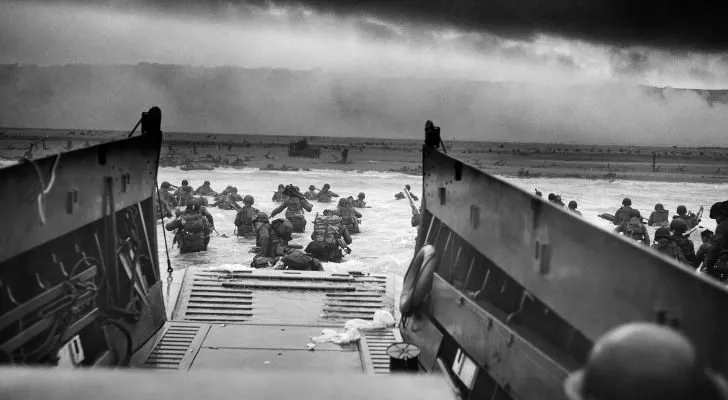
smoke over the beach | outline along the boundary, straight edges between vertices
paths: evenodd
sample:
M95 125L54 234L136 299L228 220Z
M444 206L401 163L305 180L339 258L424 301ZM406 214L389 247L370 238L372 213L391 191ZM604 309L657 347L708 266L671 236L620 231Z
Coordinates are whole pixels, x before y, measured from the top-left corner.
M134 123L141 109L158 104L164 111L165 130L393 137L419 137L425 119L437 120L449 137L497 140L692 145L727 145L723 129L728 121L726 93L653 89L641 85L710 89L728 87L728 57L719 34L705 40L700 27L680 25L694 33L668 36L658 25L648 27L652 41L641 35L627 36L615 19L605 19L603 36L578 27L552 30L555 20L544 17L543 21L515 18L504 2L485 2L503 8L500 23L475 24L474 18L490 6L473 6L473 17L460 24L430 12L411 10L410 3L361 2L355 13L348 2L267 3L166 1L144 2L130 0L100 4L84 1L46 2L7 2L0 5L0 63L31 63L53 67L7 66L0 70L0 126L122 129ZM599 3L586 14L564 14L582 22L607 5ZM563 7L568 0L559 0L548 7ZM442 10L444 3L432 3L430 10ZM533 3L520 1L524 13Z

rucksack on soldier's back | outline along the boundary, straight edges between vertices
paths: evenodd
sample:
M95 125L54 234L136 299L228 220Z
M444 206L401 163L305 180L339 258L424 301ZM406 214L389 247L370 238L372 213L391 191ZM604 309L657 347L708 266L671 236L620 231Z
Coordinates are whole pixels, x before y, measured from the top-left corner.
M294 250L282 258L282 261L288 268L293 270L314 271L323 271L323 268L319 260L299 250Z
M199 214L191 214L193 215L184 216L185 222L183 229L188 232L193 233L203 233L205 230L205 226L206 218Z

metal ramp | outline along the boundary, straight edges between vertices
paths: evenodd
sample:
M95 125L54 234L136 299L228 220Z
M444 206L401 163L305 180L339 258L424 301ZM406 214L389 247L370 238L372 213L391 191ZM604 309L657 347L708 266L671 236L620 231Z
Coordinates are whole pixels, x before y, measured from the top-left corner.
M202 324L175 322L168 322L158 333L135 354L131 361L132 366L140 368L149 368L169 370L180 370L185 371L189 369L203 342L210 328L208 324Z
M393 282L385 275L352 275L323 272L258 270L244 271L198 271L187 269L171 321L134 356L133 365L137 367L184 371L208 369L247 370L303 370L330 373L346 371L373 374L389 374L389 359L385 352L388 345L401 339L397 328L363 332L359 343L340 345L319 342L312 351L307 346L312 337L319 336L323 328L335 328L341 332L347 319L372 319L375 312L380 309L393 310Z
M209 323L281 323L290 324L341 325L342 321L355 318L372 319L374 312L380 309L392 309L393 297L387 294L387 275L352 275L323 272L258 270L242 271L197 271L190 269L186 273L173 319Z

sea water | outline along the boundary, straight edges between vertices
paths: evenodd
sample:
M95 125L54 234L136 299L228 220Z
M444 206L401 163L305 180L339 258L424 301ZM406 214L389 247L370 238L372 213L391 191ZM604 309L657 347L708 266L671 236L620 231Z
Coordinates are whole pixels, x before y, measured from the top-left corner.
M294 184L304 193L311 184L319 188L329 183L332 191L344 197L364 192L369 208L361 209L361 233L353 235L352 252L340 263L324 263L324 270L338 272L358 271L373 273L392 273L403 276L413 255L417 229L410 226L411 210L407 200L395 200L394 194L404 190L404 184L411 184L412 192L418 195L422 192L421 177L397 173L318 170L294 172L262 171L253 168L239 169L216 169L212 171L183 171L177 168L160 168L158 182L167 181L177 186L186 178L195 189L208 179L214 190L221 191L228 185L236 186L240 195L254 195L255 207L268 214L280 204L271 201L278 184ZM601 213L613 213L619 208L624 197L630 197L634 206L647 218L657 202L662 204L673 216L678 205L683 204L696 213L699 206L703 204L706 208L701 226L715 231L715 222L707 217L709 208L714 202L726 200L728 185L634 181L613 181L561 178L527 178L501 177L506 181L531 193L538 188L545 197L552 192L561 196L565 203L575 199L586 221L611 231L614 227L611 223L596 216ZM210 207L217 231L212 235L207 252L180 254L176 246L172 246L172 233L165 232L174 282L180 282L183 271L188 267L225 270L248 269L253 256L249 251L254 244L254 239L244 239L233 236L235 211ZM309 242L315 216L327 208L335 208L337 198L331 204L312 202L313 210L305 216L308 221L305 233L295 234L292 243L304 246ZM160 267L166 277L167 262L162 229L157 229ZM700 235L696 232L691 236L697 249L700 243ZM648 228L650 238L654 237L655 228ZM502 210L506 213L519 210Z

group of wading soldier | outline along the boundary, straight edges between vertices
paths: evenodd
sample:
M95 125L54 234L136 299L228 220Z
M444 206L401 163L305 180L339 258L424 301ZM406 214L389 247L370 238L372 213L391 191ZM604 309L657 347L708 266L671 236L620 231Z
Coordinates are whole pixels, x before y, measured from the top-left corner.
M359 193L356 199L352 197L340 198L335 209L327 209L315 217L311 241L304 251L301 246L289 245L293 233L303 233L306 228L305 212L312 212L313 206L310 201L328 203L339 195L331 191L329 184L324 184L319 191L312 184L307 193L302 195L298 187L280 185L271 200L282 203L268 215L253 206L255 201L252 195L240 196L236 187L229 186L220 193L213 190L208 180L195 191L185 179L180 187L176 187L167 182L163 182L156 197L160 217L172 217L172 210L178 207L184 207L184 211L176 211L176 218L165 226L167 230L176 232L173 243L179 244L181 254L206 250L215 225L212 216L205 208L206 198L201 196L213 196L215 200L211 206L237 211L234 223L236 236L248 239L256 238L255 255L252 265L256 267L281 266L297 269L321 269L320 261L341 262L345 254L350 253L351 235L360 232L359 223L363 215L354 208L366 208L365 193ZM285 218L273 219L277 214L285 211ZM238 205L237 201L243 201L243 206Z

